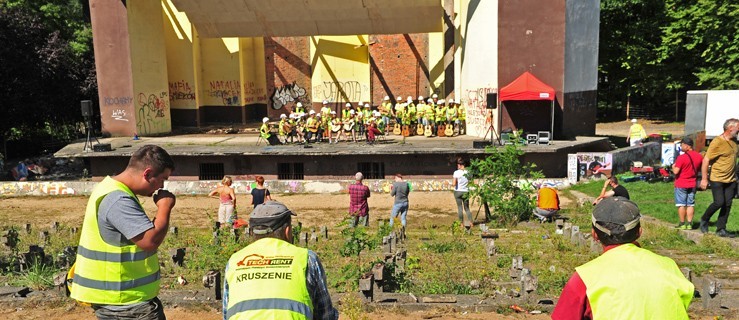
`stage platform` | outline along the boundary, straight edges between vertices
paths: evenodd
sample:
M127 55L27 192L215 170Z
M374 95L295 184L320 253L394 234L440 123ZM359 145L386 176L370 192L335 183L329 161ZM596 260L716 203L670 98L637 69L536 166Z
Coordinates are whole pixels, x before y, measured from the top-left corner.
M478 137L465 136L449 137L400 136L390 135L383 141L370 145L365 142L311 143L307 149L304 145L294 144L270 146L263 142L257 146L258 135L254 134L205 134L201 133L158 137L142 137L137 141L129 137L107 138L99 139L101 143L111 143L112 151L99 152L83 151L84 141L72 143L55 153L55 157L71 157L84 158L89 162L92 175L96 178L121 171L133 151L146 144L158 145L166 149L175 159L177 167L172 180L215 180L224 174L247 179L256 175L262 175L269 179L335 179L353 175L358 170L374 178L382 178L398 173L420 177L449 177L456 168L453 164L457 157L472 158L484 157L486 150L473 148L473 142L483 140ZM606 137L579 137L575 140L552 141L547 145L527 145L523 147L526 153L523 160L535 162L544 172L547 177L566 177L567 153L610 151L610 143Z

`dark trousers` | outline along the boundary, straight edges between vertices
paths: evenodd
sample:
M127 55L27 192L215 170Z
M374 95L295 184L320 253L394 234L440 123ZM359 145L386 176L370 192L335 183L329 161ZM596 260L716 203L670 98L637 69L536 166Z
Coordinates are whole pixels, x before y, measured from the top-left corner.
M726 183L715 182L711 181L710 184L711 190L713 197L713 203L710 204L701 218L701 221L708 223L713 215L717 210L720 210L716 223L717 230L725 230L732 203L736 190L737 184L736 182Z
M107 309L104 307L93 307L95 315L99 320L128 319L159 320L166 320L166 317L164 313L162 304L158 297L156 297L146 303L143 303L135 307L120 311L114 311Z

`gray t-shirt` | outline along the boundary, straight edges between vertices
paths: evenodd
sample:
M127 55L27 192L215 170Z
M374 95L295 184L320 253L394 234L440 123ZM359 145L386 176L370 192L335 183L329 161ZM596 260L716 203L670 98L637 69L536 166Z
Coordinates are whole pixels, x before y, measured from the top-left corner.
M129 240L154 227L153 223L147 216L143 209L136 200L128 194L122 191L113 191L104 197L99 206L98 211L98 223L101 236L106 243L117 246L134 244Z
M395 199L394 204L408 202L408 195L410 191L408 184L408 182L404 181L400 181L402 182L394 182L392 188L391 192L391 196L395 196Z

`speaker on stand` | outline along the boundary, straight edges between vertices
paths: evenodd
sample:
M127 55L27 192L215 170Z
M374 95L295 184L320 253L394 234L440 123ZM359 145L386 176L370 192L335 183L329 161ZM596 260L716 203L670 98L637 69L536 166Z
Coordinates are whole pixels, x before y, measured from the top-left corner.
M82 151L86 152L95 151L92 143L93 139L97 144L95 145L100 145L100 143L97 138L97 137L93 135L93 126L92 122L93 112L93 106L91 100L81 100L81 114L84 120L85 129L86 135L86 140Z
M501 146L502 144L499 136L495 130L492 121L492 110L498 109L498 101L497 97L498 97L497 93L487 93L486 98L486 109L488 109L491 114L490 126L487 131L484 137L490 132L490 144L494 146L495 145L494 141L497 141L497 146Z

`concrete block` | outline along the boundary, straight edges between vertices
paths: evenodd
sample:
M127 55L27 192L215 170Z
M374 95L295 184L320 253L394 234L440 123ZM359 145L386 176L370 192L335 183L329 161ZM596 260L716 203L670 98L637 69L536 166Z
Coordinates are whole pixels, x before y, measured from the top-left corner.
M719 310L721 307L722 290L721 289L722 285L719 280L711 276L707 276L704 280L703 286L701 292L700 290L701 299L703 303L703 308L707 310Z
M300 246L305 247L307 247L309 239L308 233L306 232L302 232L300 233L299 242Z
M421 302L424 303L456 303L457 301L456 297L452 296L436 296L432 297L430 296L426 296L421 298Z
M23 229L25 230L26 234L30 234L31 232L32 227L30 223L27 223L25 224Z
M174 248L169 250L169 253L173 263L175 265L182 267L184 263L185 254L186 252L186 248Z
M529 293L534 292L537 290L538 286L538 277L535 276L530 274L521 277L522 287L521 287L524 292Z
M49 231L40 231L39 234L39 242L44 244L48 243L50 239L49 235Z
M214 270L212 270L207 272L204 276L202 280L204 287L209 288L213 291L216 300L222 300L222 281L221 272Z
M326 226L321 226L320 231L321 235L324 239L328 239L329 238L328 233L328 227Z
M684 268L680 268L681 271L686 278L688 280L692 282L692 271L691 269L687 267L682 267Z
M601 244L597 241L594 239L590 239L590 251L594 253L598 253L598 254L602 253L603 248Z
M79 233L79 228L77 227L74 227L70 228L70 233L73 235L75 235Z
M60 225L59 222L55 221L51 223L51 231L56 232L58 231Z
M310 242L311 243L317 244L319 239L318 236L318 234L314 231L311 233Z
M178 227L174 226L172 226L171 228L170 226L170 231L169 231L172 236L178 236Z

